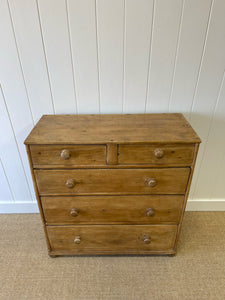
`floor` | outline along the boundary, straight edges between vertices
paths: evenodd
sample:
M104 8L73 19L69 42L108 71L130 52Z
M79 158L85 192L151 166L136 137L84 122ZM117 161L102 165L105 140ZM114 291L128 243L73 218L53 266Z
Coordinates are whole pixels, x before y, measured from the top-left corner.
M39 214L0 215L0 300L26 299L61 300L65 299L86 300L148 300L174 300L179 299L186 300L220 300L225 299L225 212L186 212L184 222L176 256L172 257L131 256L109 257L66 257L50 258L48 255Z

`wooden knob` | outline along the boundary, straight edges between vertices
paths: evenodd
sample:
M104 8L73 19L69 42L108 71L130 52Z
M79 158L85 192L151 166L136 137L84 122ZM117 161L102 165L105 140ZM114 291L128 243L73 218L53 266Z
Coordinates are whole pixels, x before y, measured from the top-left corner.
M77 217L79 214L79 209L75 208L72 208L70 214L72 217Z
M66 183L66 186L69 188L73 188L75 185L75 180L73 179L68 179Z
M61 158L63 158L65 160L69 159L71 156L71 152L69 150L65 149L61 151Z
M146 180L148 185L151 187L155 187L157 184L157 182L155 178L147 178Z
M81 237L79 236L75 236L74 241L75 244L80 244L81 242Z
M158 148L154 150L154 153L155 157L160 158L162 158L164 156L164 152L163 149L159 148Z
M148 236L144 236L143 240L145 244L150 244L151 242L151 238Z
M146 215L149 217L151 217L155 215L155 212L153 208L148 208L146 211Z

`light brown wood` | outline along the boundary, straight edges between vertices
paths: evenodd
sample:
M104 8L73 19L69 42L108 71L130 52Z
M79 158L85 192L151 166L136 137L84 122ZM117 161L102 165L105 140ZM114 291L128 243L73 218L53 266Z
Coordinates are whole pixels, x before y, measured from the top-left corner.
M79 252L70 250L71 251L65 250L52 250L49 254L50 257L53 258L60 256L80 256L89 255L87 256L96 255L106 256L115 255L123 256L126 255L126 256L133 255L131 256L137 255L141 256L142 255L152 255L150 256L157 255L164 255L169 257L173 257L176 253L174 249L158 250L150 250L152 251L147 250L143 250L143 248L140 252L137 248L136 251L123 252L120 250L114 250L113 253L108 251L104 251L103 249L99 250L95 249L94 254L92 250L93 249L85 249L85 253L84 251Z
M175 255L193 173L199 145L201 141L189 124L181 114L143 114L141 115L67 115L43 116L32 131L25 141L36 195L43 224L49 253L50 256L96 254L106 255L113 254L140 254Z
M25 141L25 144L103 144L114 143L118 144L125 143L144 143L148 142L153 143L161 143L165 144L170 143L199 143L200 139L186 120L181 113L168 113L166 114L138 114L130 115L128 114L118 115L44 115L32 131Z
M177 234L175 246L174 250L176 251L177 249L178 242L181 230L181 228L183 220L185 210L187 202L190 189L195 166L198 152L199 148L199 144L196 144L195 147L193 163L192 162L191 168L190 175L188 180L187 187L185 195L185 199L184 200L182 209L180 219L180 221L178 225L178 229Z
M63 250L67 251L67 254L83 254L90 253L95 254L95 251L101 251L105 253L112 254L120 252L121 253L139 253L146 252L171 250L173 249L176 236L177 226L175 225L95 225L91 226L47 226L47 231L53 251L58 250ZM81 243L77 243L73 240L77 240ZM145 240L149 238L149 243Z
M172 167L171 165L159 165L145 164L141 164L123 165L109 165L105 164L107 165L99 165L98 167L93 165L81 165L77 166L73 165L74 166L52 165L35 165L34 168L37 169L64 169L62 170L71 169L94 169L98 168L103 169L135 169L139 168L144 169L156 168L160 169L169 167L168 168ZM172 166L175 167L188 167L190 166L185 166L175 165L177 166Z
M41 197L42 205L46 222L48 225L81 224L153 224L162 223L169 224L176 224L179 222L181 209L183 205L184 196L173 195L169 196L154 195L124 196L73 196Z
M36 170L34 171L40 195L66 195L77 194L75 195L84 194L184 194L186 189L187 181L190 170L189 168L170 168L166 169L120 169L122 170L114 169L98 169L62 170ZM153 178L157 181L157 185L151 187L148 182L149 178ZM74 180L75 184L74 187L68 188L67 183L68 179Z
M45 224L45 222L43 210L41 201L39 195L36 180L34 173L34 171L32 167L32 160L31 155L30 148L27 144L26 147L26 149L28 157L29 164L31 172L32 180L36 197L38 205L38 206L40 213L42 224L44 230L46 242L48 250L48 253L52 252L51 251L51 247L48 236L47 231Z
M110 165L116 165L118 161L117 145L115 144L107 144L107 164Z
M158 145L146 144L142 145L138 144L131 144L129 145L125 144L123 145L119 145L118 150L118 163L122 165L125 164L151 164L155 165L176 166L188 166L192 163L193 159L194 151L194 144L188 145L172 145L174 144L166 145Z
M100 165L106 165L106 145L72 145L74 146L68 145L30 145L32 159L34 166L39 165L39 166L46 165L49 167L56 167L59 165L72 167L82 165L91 165L95 166Z

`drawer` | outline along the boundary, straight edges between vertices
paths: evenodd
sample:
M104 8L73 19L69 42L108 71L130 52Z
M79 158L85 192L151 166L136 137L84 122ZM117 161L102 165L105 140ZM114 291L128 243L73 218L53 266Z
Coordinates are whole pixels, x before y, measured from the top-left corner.
M94 225L92 226L47 226L47 231L53 253L55 251L61 254L137 254L145 254L155 252L172 251L174 246L177 229L177 225Z
M166 196L156 195L146 195L134 196L74 196L42 197L41 199L46 223L51 225L58 224L112 224L121 223L145 224L160 223L175 224L179 222L180 213L183 205L184 196L174 195Z
M40 195L49 195L92 194L171 194L184 194L186 189L188 177L190 172L190 168L170 168L166 169L89 169L67 170L34 170L36 180Z
M106 145L72 145L74 146L68 145L31 145L30 147L33 165L36 167L40 166L43 167L54 166L59 167L60 165L64 167L68 167L86 165L106 165Z
M164 145L142 144L123 144L118 146L118 164L126 165L139 164L166 165L164 166L188 166L192 164L194 153L194 145Z

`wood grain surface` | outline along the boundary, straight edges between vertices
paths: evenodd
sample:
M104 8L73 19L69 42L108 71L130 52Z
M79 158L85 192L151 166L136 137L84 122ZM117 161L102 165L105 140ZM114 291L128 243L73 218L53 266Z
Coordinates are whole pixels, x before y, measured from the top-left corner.
M25 144L91 144L120 143L144 143L148 142L155 143L199 143L200 139L192 128L183 116L182 114L168 114L138 114L128 115L130 114L118 115L44 115L31 132L25 141Z
M188 166L192 163L194 151L194 145L190 144L190 145L167 145L137 144L123 144L118 146L118 163L122 165L125 164L151 164L155 165L176 166ZM161 151L161 156L157 158L157 152Z
M100 252L104 254L115 254L120 253L127 254L137 253L135 254L147 253L151 253L151 251L169 251L173 250L177 229L177 225L95 225L91 226L47 226L47 231L53 251L57 250L66 251L67 254L93 254ZM81 243L75 244L74 240L79 237ZM145 238L149 239L149 243L144 242Z
M54 166L60 165L64 167L68 167L83 165L90 165L94 166L99 165L106 165L106 145L72 145L74 146L68 145L30 145L32 160L34 165L50 165L48 166L56 165ZM63 159L62 154L61 156L63 150L66 150L70 153L70 157L67 159Z
M93 196L66 196L62 197L58 196L54 197L41 197L42 205L46 223L49 225L80 224L131 224L155 224L160 223L173 224L177 224L179 221L181 209L183 205L184 196L173 195L167 196L156 195L120 196ZM153 214L148 217L148 213L151 208ZM74 215L74 210L77 212Z
M142 115L67 115L43 116L26 140L29 159L37 198L45 231L50 256L54 257L58 255L157 254L175 254L195 162L200 139L185 119L181 114L146 114Z
M40 195L47 195L94 194L184 194L186 189L187 182L190 171L190 168L170 168L166 169L89 169L57 170L34 170ZM150 186L149 183L151 178L156 180L156 186ZM69 188L67 184L69 179L71 187L71 181L74 181L74 186Z

